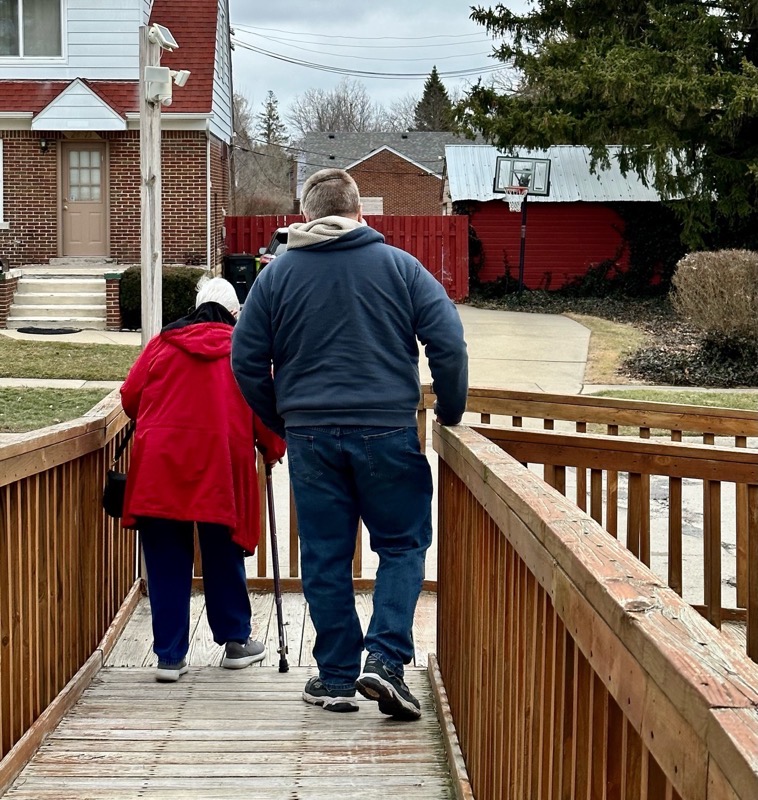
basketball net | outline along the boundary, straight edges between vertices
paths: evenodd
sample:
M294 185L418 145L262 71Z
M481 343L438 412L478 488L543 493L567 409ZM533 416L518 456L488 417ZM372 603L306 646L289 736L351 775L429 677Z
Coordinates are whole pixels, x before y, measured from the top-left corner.
M504 200L508 203L509 211L514 212L521 211L522 203L528 191L528 187L516 186L510 186L505 189L504 196Z

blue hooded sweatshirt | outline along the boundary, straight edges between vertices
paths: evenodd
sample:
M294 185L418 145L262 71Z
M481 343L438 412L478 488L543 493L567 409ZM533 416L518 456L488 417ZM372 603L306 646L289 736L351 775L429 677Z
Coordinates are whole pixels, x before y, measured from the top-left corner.
M441 285L416 259L403 251L385 244L383 235L365 225L324 242L289 250L274 260L258 275L233 334L232 368L245 399L270 429L283 436L285 427L346 426L415 427L420 394L417 338L425 347L437 400L435 412L443 424L458 424L465 409L467 392L467 355L460 316Z

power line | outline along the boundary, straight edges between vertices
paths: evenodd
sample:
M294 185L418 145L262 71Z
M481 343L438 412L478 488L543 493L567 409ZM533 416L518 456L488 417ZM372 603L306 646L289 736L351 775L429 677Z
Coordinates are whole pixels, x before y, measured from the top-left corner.
M401 49L414 49L412 50L435 48L447 48L455 46L464 46L474 44L492 44L493 40L489 38L478 38L474 40L445 43L441 43L422 45L415 44L409 45L378 45L356 44L345 44L336 42L320 41L314 41L307 39L295 39L284 37L273 37L266 34L256 33L254 29L238 24L237 28L248 34L270 41L275 41L279 43L311 44L335 48L367 50L384 49L396 50ZM355 40L351 37L351 41Z
M454 39L459 38L481 37L481 33L459 34L443 34L423 36L400 37L388 36L371 37L347 36L331 34L323 34L310 31L294 31L272 28L267 28L256 26L248 26L241 24L236 24L232 22L232 27L238 27L242 29L254 31L269 31L298 36L305 35L322 37L328 39L348 39L356 41L374 41L387 40L410 41L424 40L446 38L450 38Z
M400 171L365 169L364 174L379 175L386 175L408 177L434 177L441 180L441 174L431 172L422 172L414 173L406 171ZM282 156L275 154L265 153L255 150L250 149L240 145L232 145L233 149L258 156L270 158L279 158ZM320 162L302 161L296 161L297 165L308 166L323 168L330 166ZM281 147L280 144L275 146Z
M320 156L332 160L333 153L326 153L318 151L307 150L296 145L288 145L271 142L266 142L265 140L255 137L249 137L250 141L269 146L273 146L298 153L302 153L313 156ZM345 159L351 161L355 161L368 155L364 150L361 154L355 155L341 155L339 159ZM429 159L413 158L416 163L426 164L436 164L440 162L440 158ZM241 147L238 144L234 147ZM248 151L252 153L258 151ZM311 164L315 167L316 163ZM401 157L405 157L401 153Z
M320 71L363 78L394 80L400 79L407 80L418 80L427 78L429 73L395 73L360 70L344 68L331 65L325 65L285 56L262 49L234 37L233 43L243 48L274 59ZM440 78L466 77L494 72L503 69L502 64L481 66L455 70L438 72Z
M490 55L491 51L482 51L474 53L465 53L454 55L417 58L384 58L372 56L359 56L350 54L327 52L297 45L287 44L285 40L282 40L271 37L266 41L282 44L286 47L295 47L298 51L314 53L318 55L330 55L334 57L376 62L378 61L401 62L437 62L460 58L484 55Z

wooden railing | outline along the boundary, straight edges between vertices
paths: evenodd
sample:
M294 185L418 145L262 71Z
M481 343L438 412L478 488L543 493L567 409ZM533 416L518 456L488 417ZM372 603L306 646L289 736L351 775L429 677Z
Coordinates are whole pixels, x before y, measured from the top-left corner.
M106 517L100 505L104 479L126 421L116 393L112 394L83 418L35 432L6 437L0 447L0 759L7 754L83 665L91 657L136 580L135 537Z
M758 577L749 582L748 575L758 576L758 452L754 450L643 440L490 427L475 428L524 465L540 465L544 480L563 494L567 494L569 481L573 484L572 499L614 537L622 536L628 549L645 564L651 566L652 527L657 527L657 571L665 575L669 586L699 609L713 625L720 628L722 621L747 621L747 653L758 661ZM698 521L689 531L703 538L697 556L698 570L688 569L686 587L683 574L684 514ZM737 608L722 606L722 552L734 549ZM722 494L730 496L729 508L722 508ZM651 484L655 489L655 514L651 500ZM687 504L683 499L683 488L690 488ZM685 487L684 482L698 482L698 487ZM624 506L619 503L620 494L627 494Z
M476 800L604 798L608 800L683 800L758 797L758 775L754 764L758 745L758 668L585 513L486 438L471 429L435 427L434 445L440 456L438 658Z

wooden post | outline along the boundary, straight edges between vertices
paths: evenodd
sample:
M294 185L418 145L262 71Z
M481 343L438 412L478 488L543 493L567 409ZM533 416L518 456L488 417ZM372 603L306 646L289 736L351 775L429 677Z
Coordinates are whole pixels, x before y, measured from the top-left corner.
M148 40L148 27L140 26L140 77L139 81L140 101L140 154L141 176L141 288L142 310L142 347L161 330L162 319L162 260L161 195L161 103L147 101L145 74L145 67L159 65L160 46Z

